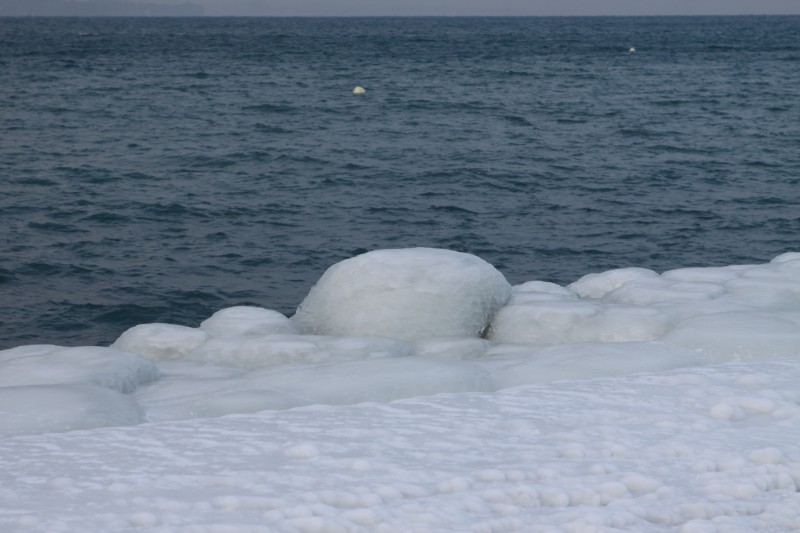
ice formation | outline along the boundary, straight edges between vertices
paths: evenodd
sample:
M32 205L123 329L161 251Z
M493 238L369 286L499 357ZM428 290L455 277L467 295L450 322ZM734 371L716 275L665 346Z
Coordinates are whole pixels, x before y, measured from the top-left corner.
M536 280L510 288L498 271L475 257L434 249L375 251L330 267L292 320L267 308L235 307L219 311L197 327L145 323L126 332L110 347L24 346L0 352L0 510L1 531L301 532L306 531L481 531L780 532L800 529L800 358L800 253L786 253L767 264L673 270L662 274L635 267L588 275L566 287Z
M123 333L110 347L115 349L137 353L143 356L156 361L183 357L188 353L208 339L208 334L204 331L189 327L169 324L154 323L134 326Z
M13 399L41 395L38 411L45 413L36 424L5 423L6 434L64 431L75 428L239 414L319 404L341 404L391 400L440 393L488 392L528 384L663 371L737 361L767 360L800 356L800 253L785 253L768 264L670 270L662 274L636 267L589 274L565 287L543 281L532 281L511 287L498 271L476 256L444 250L419 248L373 251L338 263L326 271L291 319L270 309L242 306L220 310L197 327L146 323L124 332L110 348L90 347L24 346L0 352L0 412L5 419L25 420L29 411Z
M276 311L250 306L237 306L218 311L209 318L201 323L200 329L215 337L231 337L247 335L292 334L298 333L295 327L287 317Z
M0 431L0 437L79 430L111 426L118 426L139 424L145 421L144 412L140 405L131 397L103 387L84 384L52 384L47 385L13 386L0 387L0 420L2 424Z
M303 301L292 319L303 332L327 335L359 335L378 336L407 340L446 336L478 337L486 327L490 318L509 299L511 288L501 273L480 258L468 254L440 249L415 248L369 252L338 263L328 269Z
M42 433L141 423L145 421L144 410L131 395L137 388L159 379L159 372L154 364L138 354L100 347L65 348L49 345L33 345L0 351L0 437L36 433Z
M156 380L159 376L157 366L140 355L110 348L96 347L80 347L68 348L49 345L31 345L0 351L0 387L83 383L96 385L124 393L132 393L140 386Z

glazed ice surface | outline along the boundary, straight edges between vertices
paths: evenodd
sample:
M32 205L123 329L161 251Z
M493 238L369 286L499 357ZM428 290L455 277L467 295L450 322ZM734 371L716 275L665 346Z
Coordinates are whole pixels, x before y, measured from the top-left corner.
M739 361L759 361L800 355L800 253L785 253L768 264L674 270L660 274L636 267L587 275L566 287L536 280L512 287L494 267L472 255L440 249L412 248L369 252L331 266L291 318L256 306L222 309L195 328L165 324L142 324L127 331L110 347L24 346L0 352L0 395L4 421L2 431L6 436L257 412L317 404L346 404L387 401L440 393L490 392L520 385L664 371Z

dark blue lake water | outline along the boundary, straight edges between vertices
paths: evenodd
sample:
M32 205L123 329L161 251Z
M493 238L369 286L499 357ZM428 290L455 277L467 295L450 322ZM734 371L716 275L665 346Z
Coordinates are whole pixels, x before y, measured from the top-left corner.
M247 302L291 314L321 273L335 262L370 249L417 246L443 247L477 254L496 266L513 283L536 279L568 284L584 274L628 265L655 269L763 262L783 252L800 249L800 17L663 18L46 19L0 18L0 348L30 343L83 344L109 343L134 323L159 322L195 325L220 308ZM356 84L367 88L364 95L351 94Z

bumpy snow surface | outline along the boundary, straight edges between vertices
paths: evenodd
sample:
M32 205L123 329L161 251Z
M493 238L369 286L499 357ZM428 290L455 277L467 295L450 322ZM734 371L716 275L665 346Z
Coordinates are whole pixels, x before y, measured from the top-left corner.
M0 442L0 531L80 532L145 531L201 533L282 532L500 532L504 531L631 532L786 532L800 529L800 366L792 359L613 378L535 385L492 393L453 394L350 406L318 406L220 418L12 438Z
M436 249L375 251L331 267L292 319L266 309L241 306L220 311L197 327L145 323L126 332L110 347L23 346L0 353L0 531L81 532L147 531L201 533L255 532L618 531L736 532L800 530L800 254L786 253L768 264L674 270L660 274L635 267L588 275L565 288L537 280L511 288L494 268L477 258Z

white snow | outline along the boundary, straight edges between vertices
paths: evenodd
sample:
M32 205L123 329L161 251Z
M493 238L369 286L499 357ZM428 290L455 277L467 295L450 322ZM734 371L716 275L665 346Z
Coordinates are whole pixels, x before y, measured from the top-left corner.
M373 251L330 268L292 319L267 309L240 306L217 312L197 328L149 323L126 331L111 348L38 345L0 351L0 513L0 531L79 532L89 531L218 532L376 531L680 532L800 531L800 255L785 253L768 264L679 269L659 274L636 267L589 275L566 287L535 280L511 288L493 267L467 254L427 249Z
M8 438L0 442L0 531L63 532L292 532L305 531L402 532L523 531L736 532L787 532L800 530L800 391L800 367L793 358L751 363L733 363L618 378L603 378L532 385L490 393L460 393L346 406L316 406L213 419L151 424ZM738 416L720 416L722 405Z

